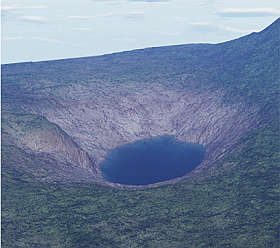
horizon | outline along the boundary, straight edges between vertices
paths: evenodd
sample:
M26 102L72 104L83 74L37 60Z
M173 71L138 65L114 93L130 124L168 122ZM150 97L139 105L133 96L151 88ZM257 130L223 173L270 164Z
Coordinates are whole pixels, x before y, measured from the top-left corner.
M255 3L251 0L245 3L240 0L224 2L212 0L189 1L175 0L109 0L105 1L93 0L83 0L79 2L63 0L59 2L43 0L38 3L34 0L14 1L3 0L1 8L2 30L2 47L1 64L8 64L79 58L84 57L89 57L148 48L190 44L205 43L216 44L232 40L264 29L275 21L280 15L280 5L274 0L270 0L264 3Z

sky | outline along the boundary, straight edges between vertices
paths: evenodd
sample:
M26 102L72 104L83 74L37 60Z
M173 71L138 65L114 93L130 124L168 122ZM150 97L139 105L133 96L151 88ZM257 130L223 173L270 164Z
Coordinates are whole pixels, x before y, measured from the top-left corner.
M1 0L1 43L1 64L20 62L49 60L58 59L99 55L141 48L192 43L217 43L233 39L254 32L260 31L270 24L280 16L280 0L229 0L225 1L217 0Z

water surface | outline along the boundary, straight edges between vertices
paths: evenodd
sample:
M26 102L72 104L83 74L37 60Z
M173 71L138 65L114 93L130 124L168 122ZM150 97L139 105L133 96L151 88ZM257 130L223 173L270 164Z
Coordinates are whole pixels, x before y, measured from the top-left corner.
M160 136L155 138L141 140L133 143L130 143L109 151L104 160L100 165L104 178L108 181L115 183L130 185L145 185L168 180L183 176L190 172L202 162L205 151L202 145L186 143L177 140L172 136Z

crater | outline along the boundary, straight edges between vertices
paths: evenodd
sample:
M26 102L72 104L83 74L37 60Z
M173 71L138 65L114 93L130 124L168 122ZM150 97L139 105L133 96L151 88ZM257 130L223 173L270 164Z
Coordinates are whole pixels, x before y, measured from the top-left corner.
M259 121L257 113L258 109L254 106L249 106L243 103L239 103L228 105L224 104L223 100L225 93L221 90L202 89L199 84L187 85L158 82L149 83L145 82L96 82L68 84L55 89L50 88L50 92L48 96L38 94L36 98L32 99L32 104L21 104L27 113L38 114L47 118L47 120L56 124L69 135L75 144L88 154L92 165L92 170L97 181L110 185L129 184L134 184L138 185L160 181L160 185L177 181L196 173L202 168L206 168L232 150L239 139L247 132L257 125ZM189 171L184 169L179 173L173 175L171 179L167 178L150 179L146 182L138 181L117 181L112 175L121 171L121 166L115 164L115 160L122 160L120 155L126 154L122 159L127 160L128 149L139 149L139 154L145 151L142 145L150 142L165 141L165 135L173 136L176 142L171 139L170 143L181 144L201 144L205 152L202 160ZM167 150L158 153L164 157ZM157 162L160 158L158 157L152 158ZM163 149L176 149L172 146ZM102 172L103 166L108 168ZM107 169L112 167L112 173ZM108 166L114 162L114 166ZM140 162L143 166L146 162Z
M101 162L100 166L104 179L109 182L130 185L146 185L165 181L184 176L191 171L203 161L205 151L202 145L196 144L186 143L177 140L172 136L168 136L166 135L142 140L124 145L108 152L104 161Z

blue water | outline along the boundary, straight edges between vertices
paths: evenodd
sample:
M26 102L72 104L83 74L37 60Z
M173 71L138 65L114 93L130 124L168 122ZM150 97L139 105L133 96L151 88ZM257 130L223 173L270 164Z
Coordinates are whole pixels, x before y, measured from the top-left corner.
M183 176L190 172L201 163L204 158L205 150L202 145L186 143L177 140L172 136L159 136L154 138L142 140L124 145L108 152L104 161L100 164L103 176L106 180L115 183L130 185L145 185L168 180Z

